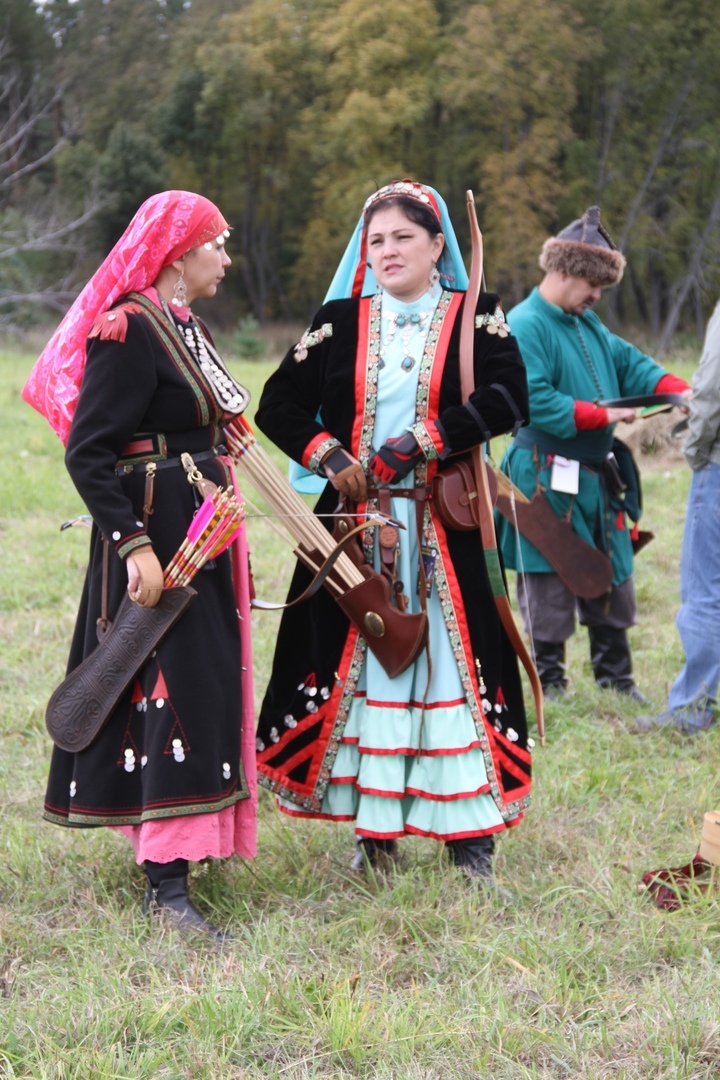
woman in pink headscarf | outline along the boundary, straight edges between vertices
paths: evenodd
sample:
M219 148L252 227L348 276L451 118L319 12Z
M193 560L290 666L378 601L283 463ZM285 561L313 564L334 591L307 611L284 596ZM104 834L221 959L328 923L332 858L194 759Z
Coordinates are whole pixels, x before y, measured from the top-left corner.
M214 295L231 261L226 252L227 222L211 201L190 192L170 191L153 196L142 205L117 244L70 309L32 371L22 396L45 416L65 444L67 468L93 519L90 560L68 665L71 671L97 646L97 623L106 612L111 621L126 591L140 606L156 605L162 590L163 570L182 541L202 497L180 459L187 454L204 478L225 487L235 482L221 443L223 424L246 408L248 395L223 364L204 325L191 314L194 300ZM242 533L229 550L195 576L196 598L151 657L93 745L76 754L54 747L44 811L45 819L69 827L119 826L130 839L147 876L146 909L153 905L174 911L184 926L223 936L192 904L187 893L188 862L206 857L254 856L256 804L246 541Z

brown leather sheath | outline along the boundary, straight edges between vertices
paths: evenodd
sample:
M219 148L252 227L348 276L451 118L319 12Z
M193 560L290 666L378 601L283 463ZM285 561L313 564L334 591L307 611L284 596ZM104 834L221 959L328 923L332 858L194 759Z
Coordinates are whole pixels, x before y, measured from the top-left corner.
M51 696L46 711L46 727L55 744L62 749L71 752L83 751L94 741L138 673L150 658L151 653L174 625L197 594L190 585L164 589L158 604L152 608L141 607L126 594L111 625L96 648L71 672Z
M423 611L414 613L400 611L393 605L388 581L367 564L359 568L366 580L335 598L339 606L358 629L389 677L393 678L408 668L424 647L427 640L428 628L427 614Z
M513 506L508 495L497 493L496 509L536 547L547 560L563 582L576 596L589 599L598 598L610 590L613 578L612 562L607 556L575 534L569 521L559 518L554 512L544 494L538 490L530 502L515 501ZM498 485L491 471L489 475L491 485Z

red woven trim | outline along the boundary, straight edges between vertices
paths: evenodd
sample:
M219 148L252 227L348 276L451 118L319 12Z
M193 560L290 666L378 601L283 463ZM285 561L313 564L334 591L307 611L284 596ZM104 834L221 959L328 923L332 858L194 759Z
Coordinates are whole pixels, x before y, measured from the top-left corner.
M486 784L473 791L446 795L432 794L421 789L410 787L406 788L406 794L418 797L435 802L449 802L465 800L477 797L489 793L491 789L489 784Z
M349 737L343 736L341 740L341 744L350 745L359 745L359 737Z
M428 837L436 840L445 842L453 840L459 840L488 835L503 831L508 827L510 823L503 823L486 830L479 831L475 830L454 833L442 834L423 830L407 824L405 831L409 834Z
M479 749L481 744L479 740L475 740L465 747L451 748L443 748L435 750L420 750L413 748L384 749L365 747L359 747L359 753L368 755L387 756L396 756L401 755L417 757L443 757L455 756L467 753L474 749Z
M439 414L441 383L449 345L457 316L463 300L466 294L462 292L454 292L444 318L442 327L435 351L434 360L430 374L430 382L428 393L427 418L431 420L437 418ZM437 471L439 463L435 460L427 462L427 477L428 483Z
M367 380L370 319L371 311L371 298L365 297L359 300L358 323L358 337L355 368L355 416L353 424L351 451L355 458L359 458L360 448L367 394Z
M308 468L310 460L315 450L319 444L326 440L335 438L329 432L324 431L313 437L303 451L301 459L302 466Z
M356 784L356 789L360 794L367 795L376 796L389 799L403 799L405 796L405 792L397 792L371 788L361 787Z
M355 834L360 837L381 840L399 839L406 835L406 831L380 832L369 831L369 830L356 828Z
M359 753L376 756L417 756L418 752L416 748L407 747L403 747L391 749L383 749L359 747Z
M278 802L277 807L279 811L294 818L299 818L340 821L351 821L355 820L355 815L335 815L323 812L296 811L292 810Z
M335 725L347 675L352 661L359 632L351 623L347 636L344 649L338 667L338 678L335 682L331 696L325 705L325 716L318 739L315 743L316 753L308 773L307 782L311 792L315 791L316 786L328 743Z
M445 449L445 443L438 431L437 426L434 420L428 419L423 422L423 425L437 452L439 458Z
M353 784L354 786L357 776L348 776L346 777L331 777L330 782L329 780L330 785L340 785Z
M394 701L381 701L368 698L366 703L368 707L379 708L391 708L404 709L415 708L419 709L423 707L422 701L412 700L408 702ZM429 711L440 708L448 708L466 705L465 697L461 697L453 700L433 702L425 705L425 711Z

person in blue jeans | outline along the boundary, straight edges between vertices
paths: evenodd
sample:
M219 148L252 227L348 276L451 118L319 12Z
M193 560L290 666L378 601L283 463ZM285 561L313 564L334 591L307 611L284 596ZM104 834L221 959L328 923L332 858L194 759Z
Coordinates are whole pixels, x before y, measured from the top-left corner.
M697 734L713 725L720 675L720 301L708 325L703 351L693 382L693 395L689 420L690 433L684 452L693 473L688 500L681 559L681 606L676 620L685 653L685 663L670 691L667 710L657 716L640 716L635 723L641 732L670 725L688 734Z

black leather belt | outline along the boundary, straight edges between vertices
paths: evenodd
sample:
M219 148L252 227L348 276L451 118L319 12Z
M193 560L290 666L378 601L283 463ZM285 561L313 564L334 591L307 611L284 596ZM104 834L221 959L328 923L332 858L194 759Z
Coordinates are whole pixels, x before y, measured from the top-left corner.
M135 472L145 473L150 465L154 466L156 471L181 465L181 456L179 455L156 461L124 464L120 463L116 466L115 471L117 475L123 475ZM214 458L218 456L227 454L227 449L223 444L214 448L190 455L195 463Z

